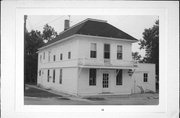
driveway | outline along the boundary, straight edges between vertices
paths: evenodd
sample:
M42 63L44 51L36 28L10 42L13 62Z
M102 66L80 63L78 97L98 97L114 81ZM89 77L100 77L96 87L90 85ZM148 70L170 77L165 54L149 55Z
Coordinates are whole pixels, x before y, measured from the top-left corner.
M98 95L94 96L78 97L70 95L64 93L56 92L51 90L47 90L33 86L27 85L29 86L26 86L24 101L24 104L27 105L158 105L159 101L159 95L155 93L155 94L150 93L142 94L123 95Z

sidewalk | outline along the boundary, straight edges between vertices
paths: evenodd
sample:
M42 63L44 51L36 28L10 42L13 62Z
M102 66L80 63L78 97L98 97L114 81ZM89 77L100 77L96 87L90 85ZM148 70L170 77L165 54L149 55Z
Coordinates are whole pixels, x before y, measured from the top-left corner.
M92 96L88 96L84 97L71 95L61 92L53 91L55 90L46 89L32 85L26 85L26 90L31 89L30 91L26 91L31 93L29 94L28 94L25 92L25 100L25 105L158 105L159 101L159 95L157 94L145 93L147 94L140 94L122 95L109 95L103 94ZM26 96L26 95L30 95L28 96ZM35 93L32 92L34 91Z
M85 99L80 98L82 97L72 95L65 93L53 90L49 89L42 88L35 85L27 85L26 83L26 87L34 88L39 90L43 91L57 95L57 97L61 97L66 98L71 100L82 101L90 102L92 101Z

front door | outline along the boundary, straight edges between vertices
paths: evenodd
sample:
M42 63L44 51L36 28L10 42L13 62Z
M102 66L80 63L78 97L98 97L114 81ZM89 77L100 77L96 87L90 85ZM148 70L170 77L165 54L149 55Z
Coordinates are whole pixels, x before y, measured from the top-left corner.
M103 73L102 86L103 89L102 92L109 92L109 73Z

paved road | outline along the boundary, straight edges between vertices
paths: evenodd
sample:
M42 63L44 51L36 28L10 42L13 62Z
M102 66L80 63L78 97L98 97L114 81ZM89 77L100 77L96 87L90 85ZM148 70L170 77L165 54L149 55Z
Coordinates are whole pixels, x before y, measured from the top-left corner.
M63 94L59 93L55 95L50 89L49 91L37 88L33 88L33 90L36 89L38 89L37 90L34 97L30 93L26 93L24 99L25 102L23 103L26 105L158 105L159 99L159 95L157 94L142 94L124 95L114 95L110 96L104 95L99 95L91 97L86 97L82 98L69 95L62 93ZM40 96L37 96L38 94L39 91ZM44 96L43 98L44 94L46 94L45 97ZM31 88L30 85L29 88ZM51 94L53 93L53 95Z

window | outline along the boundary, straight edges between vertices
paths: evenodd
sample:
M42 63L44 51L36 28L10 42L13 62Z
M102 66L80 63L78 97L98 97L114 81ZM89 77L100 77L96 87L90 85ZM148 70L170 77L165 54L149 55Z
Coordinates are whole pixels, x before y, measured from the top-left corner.
M143 80L145 81L143 82L148 82L148 73L144 73L144 75L142 76L144 76Z
M61 52L60 56L60 60L64 59L63 58L63 54Z
M104 58L106 59L110 59L110 44L104 44Z
M62 69L60 69L59 82L61 85L62 83Z
M91 43L90 58L96 58L96 54L97 48L96 50L97 46L96 48L96 43Z
M96 69L90 69L89 72L89 85L96 85Z
M53 59L55 62L56 60L56 56L54 54Z
M39 76L41 76L41 70L39 70Z
M117 59L122 59L122 46L121 45L117 45Z
M50 63L50 54L51 52L49 50L48 55L48 60Z
M55 83L55 68L53 71L53 83Z
M45 59L45 51L43 54L43 59Z
M50 70L48 68L47 76L47 80L49 83L50 74Z
M40 55L40 62L42 62L42 55Z
M122 70L120 69L121 70L116 70L117 75L116 76L116 85L122 85Z
M71 52L68 52L68 59L72 58L71 57Z

